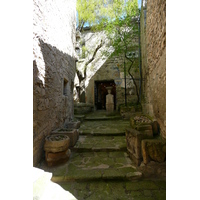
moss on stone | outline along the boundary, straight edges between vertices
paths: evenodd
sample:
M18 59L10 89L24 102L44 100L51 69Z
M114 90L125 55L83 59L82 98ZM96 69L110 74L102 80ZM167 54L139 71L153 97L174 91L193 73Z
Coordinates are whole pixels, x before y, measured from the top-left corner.
M166 198L166 190L156 190L151 192L153 193L153 194L156 199L160 199L165 200Z
M140 190L142 188L144 190L155 190L160 188L154 183L156 182L149 180L142 180L142 181L126 182L126 189L129 190L133 190L131 191L136 190Z

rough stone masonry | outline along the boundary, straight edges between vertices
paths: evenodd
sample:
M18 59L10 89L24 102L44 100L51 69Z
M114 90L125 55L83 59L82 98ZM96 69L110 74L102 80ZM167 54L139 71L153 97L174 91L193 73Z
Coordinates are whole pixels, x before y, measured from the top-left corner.
M51 131L63 125L65 121L68 121L73 118L73 92L75 72L75 40L76 10L76 1L72 0L33 0L33 165L36 165L44 155L43 146L45 137L50 134Z
M144 112L150 115L155 116L160 126L160 131L163 138L166 138L166 0L143 0L141 10L141 44L142 66L142 71L144 80L143 83L143 102L142 107Z
M124 89L125 85L124 76L124 60L126 64L126 76L127 78L126 83L127 103L136 103L137 99L135 88L133 82L128 74L128 70L130 62L124 59L124 53L117 55L106 55L102 53L106 50L111 54L114 50L110 45L109 41L104 31L94 31L89 28L85 29L80 35L80 38L77 45L80 49L80 52L82 51L81 48L86 47L86 52L85 58L81 59L81 52L79 57L79 61L77 63L77 69L83 74L84 67L84 63L90 58L96 47L101 41L103 41L103 45L98 51L92 62L88 65L86 73L87 76L85 80L85 102L95 105L95 94L94 96L95 81L116 80L121 80L120 84L116 85L116 110L119 105L124 103L125 94ZM136 82L139 89L139 60L138 56L135 60L134 66L131 70L131 74L136 78ZM138 49L133 47L138 45L138 37L136 37L132 44L132 48L130 52L134 51L137 55ZM77 75L75 78L75 86L80 86L80 84ZM138 68L138 71L135 71L135 68ZM75 99L76 102L76 96Z

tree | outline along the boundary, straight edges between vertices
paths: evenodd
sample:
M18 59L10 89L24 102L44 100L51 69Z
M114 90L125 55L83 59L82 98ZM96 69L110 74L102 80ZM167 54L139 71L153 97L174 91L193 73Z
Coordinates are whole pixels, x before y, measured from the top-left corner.
M88 25L90 26L96 24L98 20L98 11L102 5L102 1L100 0L77 0L77 7L76 7L78 14L78 25L77 29L81 32L83 31L83 28L86 23L90 24Z
M138 69L138 65L135 65L136 58L128 56L129 51L138 48L138 43L136 46L134 43L135 38L140 34L138 33L137 16L139 15L138 4L137 0L77 0L77 10L79 14L79 30L82 31L84 25L87 21L91 25L93 29L102 31L102 30L106 33L107 37L110 41L110 44L115 50L112 55L116 55L123 54L125 59L129 62L125 63L129 64L128 72L135 86L137 98L137 105L139 102L139 94L137 85L133 75L132 75L131 71L133 68ZM108 53L107 51L103 53Z
M87 68L89 64L93 61L98 51L102 46L103 45L103 41L101 39L100 44L97 45L91 57L92 58L90 58L84 62L83 73L82 75L81 71L78 70L76 66L76 71L79 81L79 86L81 87L79 93L80 91L80 100L79 98L80 102L86 103L85 102L85 80L87 76Z
M134 68L135 71L138 70L138 65L136 65L136 59L138 59L134 56L130 56L128 55L130 51L134 51L139 48L139 45L134 43L135 39L137 39L139 34L138 29L138 17L139 13L137 0L132 0L126 1L123 4L124 0L117 0L114 4L110 3L108 7L112 8L112 12L111 10L106 16L106 8L104 8L104 19L97 27L99 30L104 29L110 41L111 46L113 46L115 50L113 54L114 55L124 54L124 58L130 62L124 62L124 65L128 63L128 73L130 76L135 86L135 89L137 97L137 104L139 104L139 96L138 87L136 83L135 79L131 72L132 69ZM125 71L126 73L126 69L125 67ZM125 103L126 105L126 101L125 99ZM126 100L126 95L125 98Z
M77 30L82 31L85 24L87 23L89 26L96 27L96 26L101 27L105 25L106 24L107 25L114 21L116 19L123 16L135 14L137 11L138 3L137 5L137 0L77 0L77 7L76 7L78 14L78 25Z

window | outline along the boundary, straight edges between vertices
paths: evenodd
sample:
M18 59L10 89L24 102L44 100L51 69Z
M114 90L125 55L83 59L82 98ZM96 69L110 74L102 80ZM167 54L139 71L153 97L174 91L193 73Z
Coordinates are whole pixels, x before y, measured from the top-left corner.
M63 81L63 95L67 96L67 84L68 82L65 78Z

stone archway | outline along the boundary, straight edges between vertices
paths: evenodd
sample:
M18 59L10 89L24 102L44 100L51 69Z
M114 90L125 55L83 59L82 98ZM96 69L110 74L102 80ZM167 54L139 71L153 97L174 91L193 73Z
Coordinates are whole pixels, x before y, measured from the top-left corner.
M94 87L95 105L96 109L99 110L105 110L106 108L106 96L108 93L106 87L112 86L111 94L115 95L114 96L114 110L116 110L116 83L115 85L114 80L102 80L98 81L95 81Z

